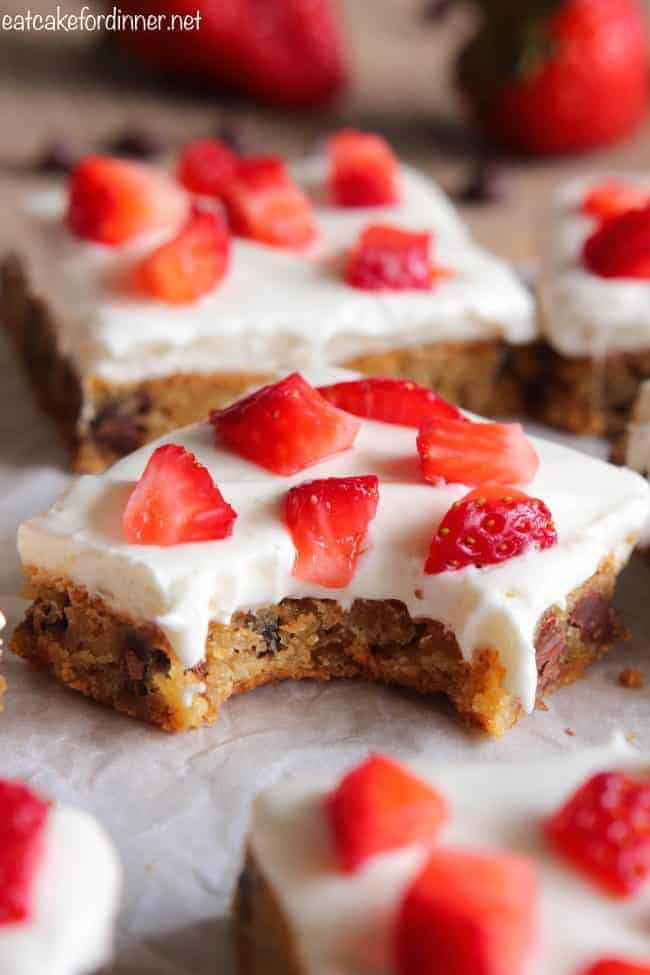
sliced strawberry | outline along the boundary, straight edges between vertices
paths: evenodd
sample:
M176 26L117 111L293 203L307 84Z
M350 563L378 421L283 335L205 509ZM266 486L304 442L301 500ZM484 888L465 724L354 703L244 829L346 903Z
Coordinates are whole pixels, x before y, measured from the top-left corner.
M626 897L636 893L650 878L650 776L639 778L620 772L603 772L589 778L545 824L545 832L557 852L568 860L594 883L613 896Z
M360 426L359 421L331 405L296 372L276 383L266 386L224 409L212 411L210 418L220 443L256 464L280 475L289 476L352 446Z
M348 129L340 131L329 140L330 167L329 188L331 197L338 206L353 207L382 206L396 203L399 199L398 170L397 160L388 142L378 135Z
M642 208L650 202L650 193L635 185L614 179L610 179L597 184L585 195L580 208L582 212L599 220L605 220L631 209Z
M460 411L433 391L410 381L387 377L371 377L371 378L349 381L319 388L319 392L333 405L355 415L378 421L419 428L426 420L440 419L465 420Z
M225 275L229 261L230 241L227 227L224 220L218 213L194 208L178 234L141 260L134 269L134 286L136 290L151 298L174 304L180 304L194 301L214 288Z
M484 485L467 494L447 511L432 541L424 572L431 574L457 570L470 565L480 567L501 562L522 554L531 548L539 550L548 548L557 543L557 534L549 510L541 500L533 498L514 488L494 485Z
M347 874L359 870L371 857L419 842L433 842L448 814L446 799L436 789L414 775L405 767L383 755L377 754L370 757L346 775L335 789L324 798L325 813L333 835L340 869Z
M640 961L622 959L613 957L600 959L581 971L580 975L650 975L650 960L644 962Z
M363 230L356 244L348 254L345 269L345 280L349 285L364 290L405 290L409 289L428 290L433 286L431 259L431 234L412 232L392 227L375 225Z
M181 446L169 444L159 447L153 452L140 479L131 493L123 515L123 531L128 544L168 546L184 543L224 539L231 535L237 515L231 506L225 501L206 467L199 463L193 454Z
M650 204L640 209L630 210L604 221L585 242L583 249L583 261L588 269L599 276L611 278L621 278L650 279Z
M310 243L317 236L311 203L306 195L289 177L284 162L279 156L244 158L239 163L235 175L225 188L223 196L233 231L238 234L269 245L299 249Z
M422 471L425 479L437 485L444 483L460 483L468 485L526 483L533 479L539 466L539 458L533 446L519 424L485 423L468 423L463 419L441 418L425 421L417 436L417 446Z
M117 245L124 243L142 233L176 224L187 210L187 198L182 189L167 175L142 163L107 157L86 157L74 169L69 179L66 222L69 229L79 237L102 244Z
M345 588L354 576L358 559L364 549L369 523L375 516L379 500L378 479L373 475L322 479L304 483L289 490L285 504L285 517L296 551L293 576L329 588Z
M238 164L237 155L220 139L199 139L188 144L182 151L177 168L177 177L186 188L193 193L216 197L221 197L225 187L235 175Z
M34 880L43 851L43 836L50 806L23 784L0 780L0 926L29 920L31 909Z
M527 968L536 945L538 898L536 872L532 861L510 854L436 848L405 894L398 913L395 935L395 975L521 975Z

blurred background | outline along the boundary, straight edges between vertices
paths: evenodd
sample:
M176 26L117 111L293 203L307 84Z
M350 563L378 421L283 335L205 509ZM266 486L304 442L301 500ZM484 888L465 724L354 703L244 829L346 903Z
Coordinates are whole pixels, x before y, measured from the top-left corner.
M17 184L61 174L83 153L104 152L162 157L195 136L224 136L248 152L278 151L296 155L314 148L327 132L343 124L380 131L390 138L400 155L433 173L461 204L478 237L506 256L524 263L536 254L537 214L542 215L549 186L560 176L591 167L646 167L650 151L650 128L637 103L626 46L635 27L628 22L648 10L645 0L477 0L465 3L443 0L129 0L119 5L120 12L203 12L201 32L139 32L128 41L123 32L63 27L66 15L96 14L112 9L93 0L4 0L0 14L0 205L15 193ZM558 104L590 125L577 139L608 143L551 155L495 137L494 118L479 123L486 91L539 76L550 58L566 61L526 105L512 100L500 115L515 121L515 137L539 136L540 121L530 116ZM457 80L459 51L482 29L469 92L461 95ZM27 28L26 15L57 16L63 21L59 30ZM609 44L598 52L590 51L589 30L595 25ZM602 138L591 115L596 104L607 117ZM554 133L579 130L562 118L549 121ZM593 90L572 85L582 70ZM623 132L608 132L612 114L616 114ZM21 232L6 224L2 236ZM604 64L606 78L594 77ZM621 51L627 65L622 78ZM543 119L544 137L551 130Z

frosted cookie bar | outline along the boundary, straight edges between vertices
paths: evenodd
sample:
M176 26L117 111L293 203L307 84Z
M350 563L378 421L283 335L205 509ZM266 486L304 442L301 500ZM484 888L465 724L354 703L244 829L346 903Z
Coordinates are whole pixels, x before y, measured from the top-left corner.
M191 426L138 451L99 476L81 477L47 514L22 524L18 544L33 603L10 644L17 654L51 670L64 683L125 712L176 731L214 721L223 702L233 694L285 678L357 676L447 695L466 720L499 735L547 693L570 681L616 641L619 628L609 606L617 575L627 560L648 511L649 491L644 478L542 440L528 439L518 425L472 421L432 391L401 380L368 378L314 389L297 373L212 414L211 422Z
M56 189L30 198L24 206L26 253L4 261L0 318L12 334L44 408L55 417L71 445L77 470L93 472L170 430L196 420L282 370L344 364L361 371L409 377L476 411L494 413L517 409L521 402L514 357L536 334L533 299L507 264L476 245L449 201L433 181L397 161L384 139L363 133L343 132L331 139L329 154L287 167L279 156L239 159L214 139L192 144L182 153L173 176L142 164L98 157L82 160L65 190Z
M540 288L541 330L546 344L541 350L541 376L535 397L542 420L579 433L621 434L641 381L650 375L650 179L639 176L599 176L577 179L560 188L553 204L545 264Z
M60 804L50 804L29 787L20 783L0 779L0 969L4 975L33 975L37 972L46 972L50 975L93 975L111 960L113 945L113 930L119 904L121 885L121 869L114 847L100 825L87 813Z
M446 766L417 760L410 769L382 755L371 756L340 779L328 774L284 780L263 792L255 801L235 907L241 975L366 975L454 975L478 971L514 975L648 975L650 956L642 920L648 910L650 866L647 824L650 800L647 759L617 739L609 746L515 764L500 762Z

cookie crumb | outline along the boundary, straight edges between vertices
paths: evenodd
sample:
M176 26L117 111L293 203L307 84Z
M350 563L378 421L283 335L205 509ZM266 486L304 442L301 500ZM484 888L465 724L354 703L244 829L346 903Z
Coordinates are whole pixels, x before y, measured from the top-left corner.
M565 728L565 734L571 737L574 737L576 733L574 729L572 727L569 727Z
M618 681L620 685L629 689L641 689L644 685L644 678L642 673L638 668L632 667L626 667L619 673Z
M421 601L424 597L424 591L420 588L416 588L414 591L415 598Z
M635 741L638 737L638 734L634 732L629 732L631 733L626 734L625 738L627 742L631 743Z

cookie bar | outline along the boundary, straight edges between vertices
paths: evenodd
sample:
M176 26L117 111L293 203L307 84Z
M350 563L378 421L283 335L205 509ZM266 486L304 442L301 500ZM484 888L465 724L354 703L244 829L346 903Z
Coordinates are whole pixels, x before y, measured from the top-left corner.
M142 294L134 285L131 272L178 232L193 200L205 204L206 196L171 184L161 189L163 174L138 164L135 174L119 172L119 181L140 181L154 201L155 228L129 235L102 224L94 240L86 239L88 215L79 216L77 184L94 160L84 161L68 192L56 188L27 200L24 209L26 253L7 258L1 267L0 318L10 332L43 408L54 417L72 448L76 470L93 473L152 439L198 419L281 370L339 365L411 378L476 411L496 414L519 409L522 397L515 377L518 352L536 336L534 303L528 291L507 264L476 245L440 188L424 175L395 162L395 198L383 205L348 206L336 199L330 186L333 162L322 156L296 164L285 177L281 159L242 160L247 180L277 180L283 204L303 209L307 232L280 245L265 226L243 224L241 198L222 190L237 237L221 243L227 256L202 293L192 300L157 268L139 276L153 293ZM366 227L384 225L431 236L437 274L434 280L353 286L345 280L344 259ZM95 218L99 191L94 182L82 199ZM168 274L169 252L161 259Z
M295 374L213 414L213 422L194 425L131 455L101 475L80 478L48 513L21 525L18 545L33 602L10 644L15 653L51 671L61 682L119 710L175 731L212 722L229 696L287 678L361 677L448 696L465 720L499 736L544 695L577 678L622 632L609 606L616 579L649 512L648 486L643 478L552 443L526 437L517 425L473 422L429 390L396 380L358 380L315 389Z
M585 803L585 785L595 791L604 772L610 783L637 790L639 803L648 806L647 761L620 738L606 746L522 764L486 763L446 766L417 759L410 770L381 756L371 757L338 782L334 775L297 776L272 786L254 801L244 866L234 904L240 975L310 975L372 973L404 975L478 970L479 957L487 970L563 975L598 971L595 964L606 958L620 961L610 971L646 973L650 953L638 920L648 908L647 887L617 902L571 862L562 858L550 836L549 819L567 810L566 801ZM637 773L645 777L641 786L630 780ZM500 927L492 927L497 911Z
M650 182L642 177L597 175L571 181L559 190L554 201L540 291L540 327L545 344L539 349L539 375L533 401L539 419L577 433L617 435L622 432L641 381L650 377L650 281L643 265L644 227L650 224Z
M0 893L0 969L4 975L32 975L36 972L47 972L51 975L93 975L112 959L113 931L120 899L121 870L116 851L103 829L88 813L56 803L50 804L24 784L0 780L0 874L4 878Z

